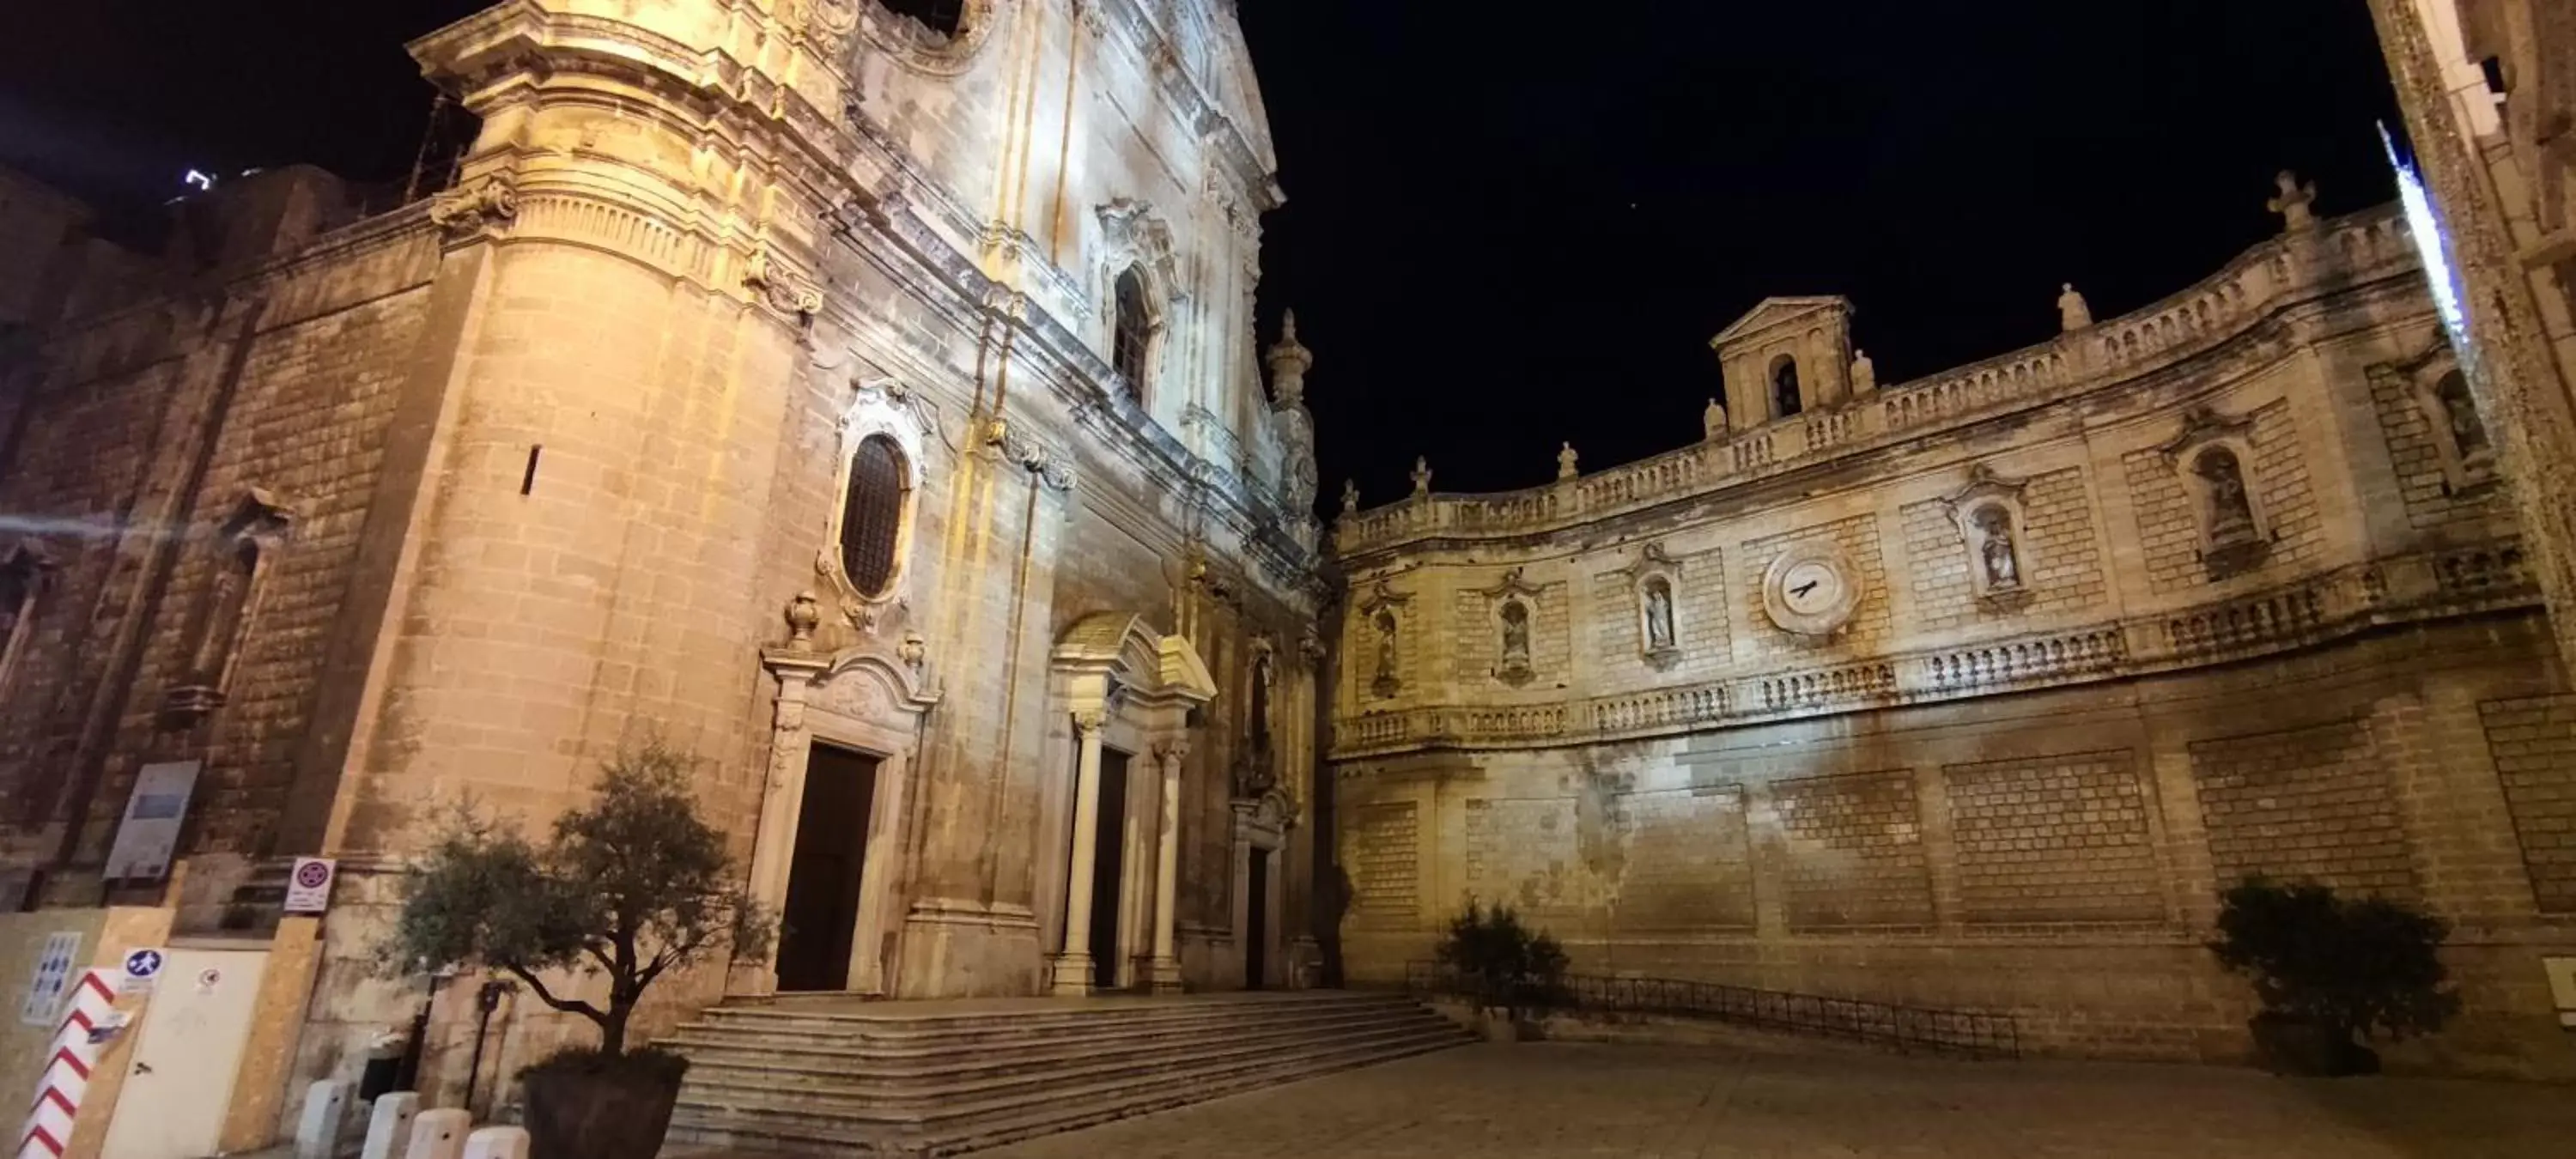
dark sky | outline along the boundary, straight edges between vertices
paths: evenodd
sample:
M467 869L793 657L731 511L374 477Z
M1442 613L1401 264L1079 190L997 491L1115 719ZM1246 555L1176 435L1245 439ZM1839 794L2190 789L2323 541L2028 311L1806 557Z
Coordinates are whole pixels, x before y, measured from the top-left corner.
M1243 0L1291 201L1267 223L1264 341L1291 304L1318 359L1308 393L1320 425L1328 507L1344 475L1357 475L1371 504L1400 495L1414 454L1429 454L1443 490L1521 487L1550 479L1560 439L1601 467L1691 442L1719 374L1705 340L1767 294L1844 294L1858 304L1857 337L1892 383L2048 337L2058 283L2072 279L2105 317L2179 290L2276 228L2264 207L2273 171L2290 165L2319 179L2322 210L2343 213L2393 196L2374 132L2394 108L2363 0L2013 0L1744 4L1713 0L1636 0L1607 7L1500 0ZM473 0L263 0L260 4L28 3L0 15L0 157L88 191L174 190L178 170L312 161L356 178L400 181L416 150L430 95L400 43L481 6Z

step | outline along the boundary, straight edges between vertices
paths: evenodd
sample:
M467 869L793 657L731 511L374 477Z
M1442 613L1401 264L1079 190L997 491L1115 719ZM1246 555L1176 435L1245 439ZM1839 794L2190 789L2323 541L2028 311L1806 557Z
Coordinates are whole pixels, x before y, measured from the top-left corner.
M1217 1021L1145 1028L1062 1029L1034 1032L1003 1042L973 1035L910 1039L894 1045L866 1037L741 1027L713 1027L691 1023L661 1042L675 1048L751 1052L771 1059L789 1053L818 1061L896 1066L940 1062L970 1051L990 1053L1052 1049L1078 1045L1093 1051L1150 1047L1212 1036L1316 1030L1365 1025L1388 1019L1415 1017L1422 1013L1420 1007L1395 1007L1377 1010L1316 1012L1293 1018Z
M789 1011L763 1007L716 1007L690 1026L743 1026L801 1033L859 1037L889 1043L926 1038L993 1033L1018 1034L1057 1029L1097 1030L1113 1024L1136 1027L1219 1022L1229 1024L1272 1017L1292 1017L1339 1009L1403 1009L1417 1005L1401 996L1360 996L1329 999L1189 1002L1159 1007L1053 1010L1038 1008L1021 1012L958 1014L882 1014L858 1011Z
M1264 1087L1462 1045L1472 1038L1445 1025L1437 1032L1379 1046L1330 1048L1192 1075L1189 1083L1100 1082L1051 1092L1042 1103L1024 1099L965 1105L909 1129L768 1108L712 1109L683 1105L673 1119L674 1140L710 1144L746 1144L809 1154L951 1154L1118 1119Z
M923 1048L892 1057L868 1050L785 1043L751 1045L683 1037L665 1041L662 1045L688 1054L693 1072L751 1070L799 1085L871 1080L888 1085L916 1085L946 1080L1044 1071L1064 1065L1111 1061L1148 1064L1177 1053L1191 1053L1211 1044L1257 1046L1360 1034L1438 1017L1418 1011L1393 1015L1372 1015L1311 1023L1234 1028L1191 1035L1174 1034L1107 1042L1062 1039L1006 1049Z
M783 1087L764 1072L702 1074L693 1067L681 1100L688 1105L758 1105L767 1097L792 1096L805 1108L868 1120L910 1121L936 1117L952 1107L992 1102L1033 1092L1044 1098L1059 1090L1094 1082L1167 1076L1177 1071L1199 1073L1243 1062L1256 1062L1324 1049L1394 1044L1429 1034L1453 1034L1448 1023L1423 1024L1407 1022L1350 1034L1261 1042L1213 1042L1151 1060L1103 1059L1017 1073L894 1084L875 1080Z

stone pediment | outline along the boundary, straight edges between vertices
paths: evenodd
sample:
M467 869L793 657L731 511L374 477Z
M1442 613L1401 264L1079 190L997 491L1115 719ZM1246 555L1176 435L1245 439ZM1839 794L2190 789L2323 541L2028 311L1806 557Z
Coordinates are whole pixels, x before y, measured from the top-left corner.
M1847 320L1853 309L1849 300L1840 296L1767 297L1751 310L1721 331L1710 341L1711 348L1720 350L1777 329L1792 329L1811 323L1839 325Z

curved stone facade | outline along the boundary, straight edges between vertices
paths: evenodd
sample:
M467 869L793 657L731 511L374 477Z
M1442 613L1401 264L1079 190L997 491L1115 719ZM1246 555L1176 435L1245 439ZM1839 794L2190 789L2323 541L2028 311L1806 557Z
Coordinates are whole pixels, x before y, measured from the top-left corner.
M2471 1015L2421 1053L2488 1070L2576 1073L2549 1009L2540 958L2576 940L2576 853L2564 831L2576 785L2576 721L2482 423L2466 399L2401 222L2381 211L2291 227L2203 282L2139 312L2094 323L2070 291L2068 330L2054 341L1920 381L1877 388L1838 298L1769 301L1715 342L1730 382L1699 443L1648 460L1501 496L1433 494L1341 517L1333 539L1347 578L1329 755L1346 898L1341 951L1354 978L1395 978L1467 899L1509 902L1563 939L1583 968L2020 1013L2025 1042L2044 1050L2153 1057L2241 1055L2252 995L2203 952L2219 888L2248 873L2311 877L2421 900L2452 919Z

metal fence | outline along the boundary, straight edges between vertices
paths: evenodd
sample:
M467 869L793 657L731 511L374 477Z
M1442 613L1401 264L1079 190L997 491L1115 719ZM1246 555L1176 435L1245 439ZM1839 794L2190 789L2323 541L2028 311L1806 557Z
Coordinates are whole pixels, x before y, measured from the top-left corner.
M1523 1004L1578 1010L1699 1018L1774 1031L1851 1041L1911 1053L1983 1059L2019 1058L2018 1026L2010 1013L1932 1009L1773 991L1686 980L1568 974L1553 995L1520 986ZM1468 977L1438 963L1417 961L1407 965L1407 988L1418 994L1481 996L1490 990L1482 978Z

